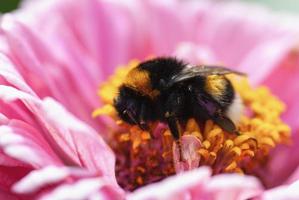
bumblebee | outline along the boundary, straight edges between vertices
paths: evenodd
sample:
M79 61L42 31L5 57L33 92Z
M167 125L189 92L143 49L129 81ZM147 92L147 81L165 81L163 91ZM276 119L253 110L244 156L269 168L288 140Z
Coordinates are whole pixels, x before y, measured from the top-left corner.
M143 62L129 71L123 83L119 88L118 94L114 100L114 106L117 111L120 118L127 123L137 125L144 130L148 130L148 126L149 122L159 121L167 124L175 141L179 141L181 134L181 126L190 118L194 118L200 122L210 119L225 131L234 134L238 133L236 125L242 111L242 103L235 91L231 83L224 75L232 73L243 75L242 73L226 68L217 66L193 66L175 58L169 57L160 57Z

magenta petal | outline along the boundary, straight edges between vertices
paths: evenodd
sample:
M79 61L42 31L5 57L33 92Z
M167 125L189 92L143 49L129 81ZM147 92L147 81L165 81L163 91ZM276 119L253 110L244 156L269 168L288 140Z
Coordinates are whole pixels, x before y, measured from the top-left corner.
M263 83L270 87L272 92L281 98L286 105L286 111L283 116L285 121L293 128L295 134L297 133L297 129L299 129L299 119L297 118L297 114L299 111L297 104L297 100L299 91L299 49L293 46L292 48L288 49L287 53L279 62L275 63L275 70L271 71L271 73L263 79ZM288 88L282 91L281 86L283 84Z
M270 87L271 91L275 94L281 99L282 99L286 106L286 110L283 116L284 121L289 124L292 130L292 138L293 144L286 146L281 146L275 149L272 154L272 158L265 170L265 179L268 186L276 186L286 181L290 183L299 179L298 170L299 172L299 159L297 155L299 142L299 118L297 117L299 112L298 102L299 86L299 61L298 50L294 47L293 49L289 49L288 53L282 58L279 62L275 63L275 68L269 75L264 78L263 83ZM282 89L282 85L286 87L286 89ZM292 157L292 159L288 158Z
M20 198L15 195L8 193L10 192L5 192L0 189L0 199L7 200L20 200Z
M197 168L199 166L200 156L197 150L201 147L201 143L199 139L194 136L190 135L184 135L181 139L181 149L182 157L180 161L180 151L177 144L175 142L173 148L174 161L175 168L177 173Z
M11 190L12 185L22 178L29 172L32 170L32 167L20 164L21 165L12 166L6 167L8 166L1 166L0 164L0 190L1 192L9 194L13 194L13 192ZM0 155L1 157L0 157L1 159L5 159L5 157L2 157L2 155Z

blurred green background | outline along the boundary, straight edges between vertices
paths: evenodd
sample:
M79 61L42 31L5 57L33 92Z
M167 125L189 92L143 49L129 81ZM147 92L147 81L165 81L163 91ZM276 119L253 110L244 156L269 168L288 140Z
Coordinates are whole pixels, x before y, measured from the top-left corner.
M286 11L288 11L294 13L298 13L299 15L299 0L244 0L242 1L253 2L263 4L275 10ZM2 13L7 12L16 8L18 5L20 1L21 0L0 0L0 12ZM45 0L38 0L41 1L47 1ZM199 1L201 0L197 0Z
M16 8L18 5L20 1L21 0L0 0L0 12L2 13L10 11Z
M285 11L289 11L290 12L299 14L299 0L244 0L248 2L253 2L263 4L275 10Z

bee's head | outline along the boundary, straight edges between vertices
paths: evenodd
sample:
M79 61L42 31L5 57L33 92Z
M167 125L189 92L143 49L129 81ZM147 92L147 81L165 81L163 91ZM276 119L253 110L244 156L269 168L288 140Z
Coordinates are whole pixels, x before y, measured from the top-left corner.
M136 124L135 119L137 118L138 104L138 100L132 89L131 89L127 87L124 86L120 87L118 95L114 99L114 106L120 118L124 121L131 124Z
M142 129L142 127L146 121L153 119L154 111L153 112L154 105L153 107L153 102L149 97L145 96L144 96L137 91L131 88L124 85L119 88L119 92L118 96L114 99L114 106L117 111L120 118L124 121L130 124L136 124L140 126Z

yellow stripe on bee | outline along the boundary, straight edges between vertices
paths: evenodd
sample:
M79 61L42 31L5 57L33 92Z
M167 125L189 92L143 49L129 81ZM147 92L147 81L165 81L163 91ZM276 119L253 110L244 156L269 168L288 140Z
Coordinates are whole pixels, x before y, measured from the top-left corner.
M211 75L206 78L205 90L215 98L221 98L222 95L224 90L226 89L226 80L224 76L218 75Z
M149 98L154 98L160 94L161 93L157 90L153 90L151 86L151 81L149 75L149 73L145 70L141 70L137 68L134 68L128 73L124 81L124 85L133 89L145 95L151 97Z

